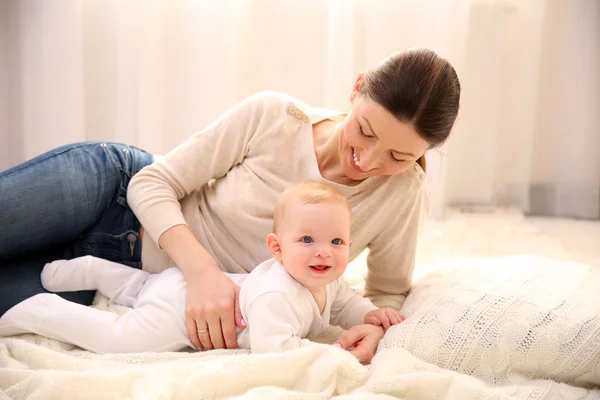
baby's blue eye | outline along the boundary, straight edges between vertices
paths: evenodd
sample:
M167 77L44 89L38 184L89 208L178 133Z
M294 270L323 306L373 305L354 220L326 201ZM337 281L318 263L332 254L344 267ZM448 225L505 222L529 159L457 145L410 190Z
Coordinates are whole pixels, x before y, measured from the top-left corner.
M331 243L335 245L340 245L342 244L342 240L340 238L337 238L333 239Z
M302 242L305 243L311 243L313 242L313 238L309 236L305 236L301 238Z

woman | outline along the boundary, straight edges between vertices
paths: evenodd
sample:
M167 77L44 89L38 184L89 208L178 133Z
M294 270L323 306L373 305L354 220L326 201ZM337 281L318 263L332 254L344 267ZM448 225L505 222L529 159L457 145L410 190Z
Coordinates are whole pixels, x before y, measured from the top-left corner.
M369 248L365 293L376 305L400 308L412 276L418 230L429 209L429 195L424 169L424 153L447 139L459 110L460 86L457 75L449 63L430 50L421 49L395 53L356 79L350 96L351 108L348 114L313 108L280 93L259 93L238 104L203 131L196 134L162 158L153 159L151 155L133 147L107 143L83 143L59 148L0 174L0 254L2 258L0 272L1 311L42 290L38 275L46 261L90 254L154 272L177 265L187 277L186 324L191 341L199 348L235 348L235 325L244 326L236 301L239 288L222 273L248 272L270 256L263 240L271 232L274 201L290 183L308 180L326 180L347 197L353 207L351 259ZM356 345L355 355L363 360L376 349L368 331L349 331L339 342L345 348ZM94 293L76 293L64 297L89 305Z

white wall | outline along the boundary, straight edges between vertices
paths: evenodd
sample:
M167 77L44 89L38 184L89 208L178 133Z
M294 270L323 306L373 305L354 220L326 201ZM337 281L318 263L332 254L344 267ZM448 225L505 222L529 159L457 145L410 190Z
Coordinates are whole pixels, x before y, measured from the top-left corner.
M12 148L9 144L9 96L8 79L9 73L8 68L9 58L7 57L8 53L8 22L10 17L9 8L10 4L7 2L0 2L0 172L13 164L10 158L10 153Z

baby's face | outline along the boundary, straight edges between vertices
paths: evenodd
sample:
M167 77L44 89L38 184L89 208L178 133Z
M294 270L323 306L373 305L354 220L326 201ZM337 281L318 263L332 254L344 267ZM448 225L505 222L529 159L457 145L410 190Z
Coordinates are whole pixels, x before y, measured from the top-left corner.
M347 208L341 204L331 203L321 203L319 204L291 204L287 207L286 214L282 219L279 231L279 237L282 255L282 262L289 274L304 286L310 289L324 286L339 278L345 271L349 258L350 234L350 214Z

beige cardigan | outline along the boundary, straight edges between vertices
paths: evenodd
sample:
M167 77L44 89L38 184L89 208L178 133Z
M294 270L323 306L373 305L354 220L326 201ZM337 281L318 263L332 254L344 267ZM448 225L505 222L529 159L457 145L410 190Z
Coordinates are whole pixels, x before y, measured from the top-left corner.
M353 210L351 260L368 248L365 296L378 306L400 307L410 286L415 259L417 237L421 224L429 212L429 187L423 170L416 164L401 175L369 178L355 186L346 186L327 181L320 175L313 144L312 125L322 120L344 118L344 113L312 108L284 94L262 91L235 106L204 130L191 136L188 140L135 175L128 188L128 202L146 230L142 248L144 270L158 272L174 265L168 256L158 248L157 242L162 233L177 224L186 224L224 272L247 273L271 256L265 243L266 237L272 230L273 207L278 196L292 183L308 180L326 181L338 189L351 203Z

